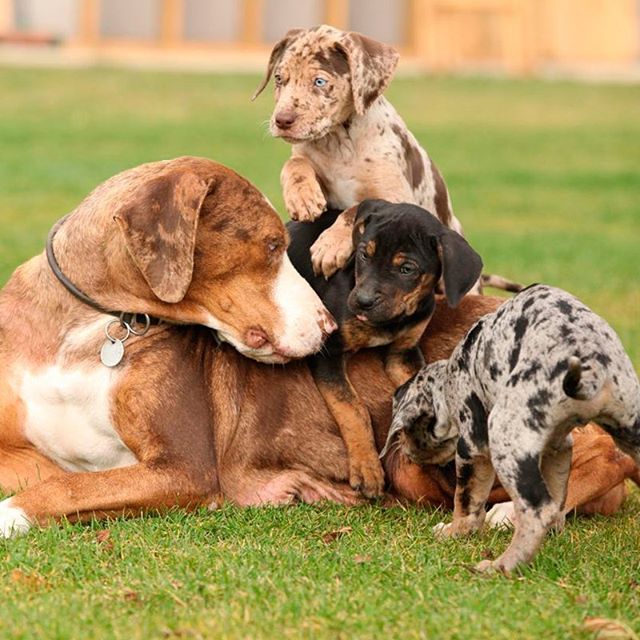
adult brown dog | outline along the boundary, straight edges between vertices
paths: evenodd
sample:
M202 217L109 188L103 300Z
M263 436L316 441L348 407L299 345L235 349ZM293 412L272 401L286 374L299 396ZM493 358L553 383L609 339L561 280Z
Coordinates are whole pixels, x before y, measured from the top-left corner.
M218 336L246 355L265 362L279 363L317 351L335 324L309 285L295 272L286 254L286 231L276 212L253 186L232 171L209 160L188 157L148 164L121 173L94 190L59 226L48 247L48 256L39 255L17 269L0 295L0 484L4 491L22 491L0 504L0 535L7 536L53 517L86 518L93 514L130 513L152 508L207 503L217 491L212 411L207 390L212 386L213 334L208 328L184 329L177 324L198 324L215 329ZM162 322L136 324L131 314L149 314ZM121 349L100 362L102 343ZM111 310L126 311L129 324L113 315ZM144 336L128 335L132 329Z

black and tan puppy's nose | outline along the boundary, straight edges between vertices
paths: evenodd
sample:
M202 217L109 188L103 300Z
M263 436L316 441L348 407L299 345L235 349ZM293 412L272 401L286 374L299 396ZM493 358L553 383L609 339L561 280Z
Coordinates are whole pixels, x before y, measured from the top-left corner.
M297 118L297 115L294 111L288 110L282 111L275 115L275 119L276 125L281 129L286 130L290 128L295 122Z
M368 310L374 307L379 300L380 296L374 293L359 291L356 297L356 302L359 308L363 310Z

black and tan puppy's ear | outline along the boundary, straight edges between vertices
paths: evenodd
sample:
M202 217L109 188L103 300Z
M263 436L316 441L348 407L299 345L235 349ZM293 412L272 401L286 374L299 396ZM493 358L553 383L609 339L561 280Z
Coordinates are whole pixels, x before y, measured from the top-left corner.
M398 52L390 46L355 32L348 32L336 44L336 48L344 54L348 63L351 80L352 92L355 111L358 115L362 115L370 106L385 90L394 74L399 58Z
M251 100L254 101L266 87L269 82L274 69L279 62L286 50L296 38L306 30L303 29L290 29L282 39L275 44L271 52L269 60L266 74L263 80L252 96Z
M446 229L441 235L436 237L438 253L442 269L442 278L445 296L450 307L455 308L463 297L473 286L477 281L481 274L483 264L481 258L462 236L453 230Z
M183 299L192 280L197 227L201 208L205 198L211 190L211 180L205 180L192 173L180 171L153 178L142 185L133 195L131 201L121 207L114 216L123 234L128 253L155 295L164 302L175 303Z
M368 199L363 201L356 207L353 225L353 235L354 247L362 235L367 224L372 217L383 210L386 207L390 205L390 203L381 199Z

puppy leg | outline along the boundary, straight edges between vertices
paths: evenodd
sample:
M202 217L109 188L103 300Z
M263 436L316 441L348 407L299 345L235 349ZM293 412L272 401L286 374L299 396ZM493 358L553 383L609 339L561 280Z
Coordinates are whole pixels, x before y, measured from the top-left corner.
M311 256L313 268L316 275L322 275L327 279L346 264L353 252L353 228L357 210L355 206L342 212L331 226L322 233L311 247Z
M293 220L312 221L318 218L327 207L326 200L314 169L305 157L294 156L284 164L280 177L286 209Z
M480 571L500 571L508 574L520 565L528 563L534 556L541 544L549 528L561 519L562 505L554 496L547 486L542 470L544 467L556 485L553 492L560 498L565 494L559 487L562 475L566 473L566 460L570 458L565 451L559 454L562 470L551 472L554 460L544 461L547 447L544 439L545 427L541 424L538 431L531 430L523 420L514 415L510 421L506 411L490 417L490 434L501 434L498 438L492 439L491 454L498 478L513 500L515 515L515 531L507 550L494 561L485 560L475 567ZM522 434L518 439L514 440L513 434ZM528 445L525 451L521 446L525 441Z
M495 477L495 472L487 454L476 454L469 458L463 458L458 454L456 458L456 487L454 499L454 506L453 521L449 524L440 523L434 527L434 533L440 538L464 536L478 530L483 526L485 515L485 505L492 488Z
M318 357L310 358L310 367L318 388L335 420L339 428L348 452L350 485L355 489L362 492L366 497L374 497L382 495L384 487L384 473L377 452L369 412L353 387L347 375L344 356L330 357Z
M565 508L568 486L568 480L571 468L572 454L572 442L571 434L565 438L556 446L551 446L546 450L541 462L541 472L552 499L559 507L558 517L556 521L552 526L559 532L564 528L565 520Z
M401 345L391 344L387 350L385 356L385 372L396 388L399 387L416 374L425 364L424 356L419 348L414 346L410 348L406 348ZM421 326L421 330L425 327Z

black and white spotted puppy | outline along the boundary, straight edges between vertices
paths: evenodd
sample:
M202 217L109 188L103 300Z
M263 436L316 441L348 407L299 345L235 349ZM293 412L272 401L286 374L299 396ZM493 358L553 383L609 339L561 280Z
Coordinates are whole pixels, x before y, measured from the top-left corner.
M452 523L436 525L436 534L442 537L465 535L481 528L485 519L485 504L496 475L514 502L515 532L507 550L494 561L484 560L476 569L508 572L533 558L549 527L564 525L564 506L571 460L571 429L589 421L597 422L613 437L617 445L640 464L640 383L617 335L607 323L570 294L553 287L535 284L518 294L494 312L478 321L448 359L429 364L396 392L392 423L386 448L398 445L415 463L445 464L455 457L457 477Z

